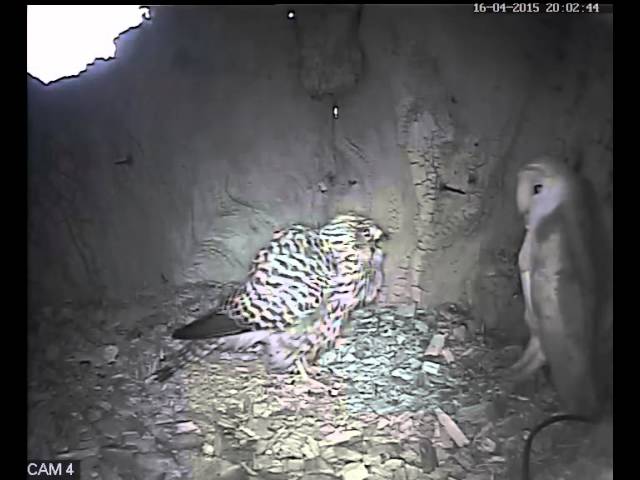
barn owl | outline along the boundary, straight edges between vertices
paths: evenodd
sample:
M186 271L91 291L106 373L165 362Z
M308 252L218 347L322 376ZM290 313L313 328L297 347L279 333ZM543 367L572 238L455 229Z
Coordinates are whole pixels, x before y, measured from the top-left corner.
M593 415L602 407L604 391L612 373L606 365L610 360L612 336L612 265L609 257L606 239L598 212L597 200L590 184L573 172L567 165L548 157L542 157L524 166L518 174L516 201L525 224L525 235L518 259L525 309L524 317L530 332L529 342L522 356L511 368L511 378L518 382L546 364L550 367L551 378L565 409L574 414Z

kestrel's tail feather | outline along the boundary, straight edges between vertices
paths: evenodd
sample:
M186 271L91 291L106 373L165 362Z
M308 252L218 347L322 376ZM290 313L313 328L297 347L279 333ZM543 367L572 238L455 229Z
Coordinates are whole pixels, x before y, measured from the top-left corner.
M236 352L245 350L265 340L270 334L268 331L261 330L259 331L250 331L228 336L222 337L212 342L196 341L192 341L180 350L174 358L169 361L166 365L152 373L148 380L155 381L164 382L189 363L200 361L211 354L215 351L231 351Z
M249 329L240 326L233 320L226 315L212 311L203 315L197 319L175 331L172 336L174 339L189 340L193 340L215 338L242 333Z

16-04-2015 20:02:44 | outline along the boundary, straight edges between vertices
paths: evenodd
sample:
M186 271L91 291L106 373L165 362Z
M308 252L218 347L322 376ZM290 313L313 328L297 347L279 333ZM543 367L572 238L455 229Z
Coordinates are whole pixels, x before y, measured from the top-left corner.
M598 3L580 3L574 2L570 3L554 2L547 2L541 3L537 2L499 3L473 3L473 13L519 13L523 14L530 13L570 13L603 13L608 10L602 5Z

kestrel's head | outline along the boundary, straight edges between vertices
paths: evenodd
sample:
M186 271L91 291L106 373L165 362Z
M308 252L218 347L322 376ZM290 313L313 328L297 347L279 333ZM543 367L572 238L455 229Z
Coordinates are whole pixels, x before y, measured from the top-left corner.
M388 234L372 220L364 216L354 213L348 213L337 216L331 220L330 224L337 224L344 223L349 225L355 229L359 241L366 243L374 243L380 240L388 239Z

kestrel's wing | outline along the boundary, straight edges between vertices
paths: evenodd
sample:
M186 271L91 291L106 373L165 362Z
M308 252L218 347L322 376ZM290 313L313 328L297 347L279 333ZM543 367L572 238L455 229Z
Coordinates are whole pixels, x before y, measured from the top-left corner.
M572 245L562 228L556 228L552 231L548 231L532 245L534 258L531 275L531 288L533 311L539 323L539 332L543 350L551 369L553 381L560 397L567 408L573 413L591 414L596 408L598 402L592 366L593 293L577 273L580 269L575 264L576 259L570 252Z

